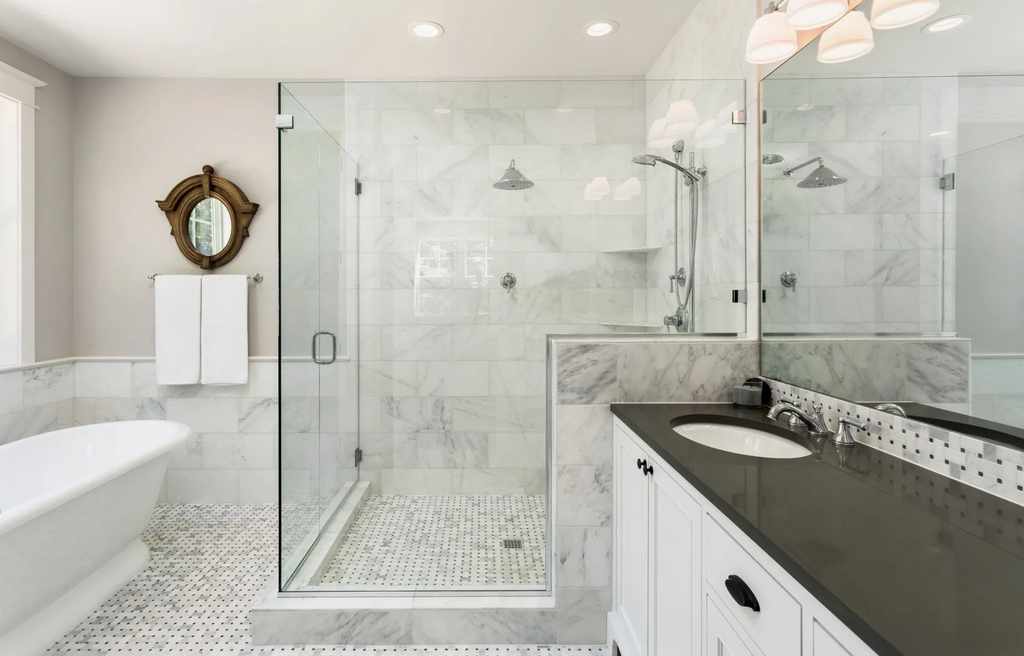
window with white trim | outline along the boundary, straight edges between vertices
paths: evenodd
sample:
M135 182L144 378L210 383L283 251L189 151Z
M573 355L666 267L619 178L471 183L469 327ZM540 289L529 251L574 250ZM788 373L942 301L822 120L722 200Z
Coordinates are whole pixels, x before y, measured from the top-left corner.
M35 156L35 89L45 83L0 62L0 366L35 362Z

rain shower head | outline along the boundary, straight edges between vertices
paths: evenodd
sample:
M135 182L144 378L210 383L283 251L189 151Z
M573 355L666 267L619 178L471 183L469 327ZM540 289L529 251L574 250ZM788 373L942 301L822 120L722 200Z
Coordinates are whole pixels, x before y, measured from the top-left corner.
M510 163L509 167L504 173L501 178L492 185L495 189L515 191L528 189L533 187L534 183L517 170L515 166L514 158Z
M797 188L808 189L817 189L830 187L845 184L849 180L837 174L825 165L823 158L814 158L795 167L783 169L784 176L791 177L794 172L813 163L817 162L819 166L810 173L804 180L797 184Z

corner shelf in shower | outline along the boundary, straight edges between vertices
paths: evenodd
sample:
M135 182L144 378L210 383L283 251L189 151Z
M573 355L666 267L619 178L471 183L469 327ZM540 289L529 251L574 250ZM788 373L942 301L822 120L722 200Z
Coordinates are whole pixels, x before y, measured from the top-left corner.
M663 247L657 246L652 247L644 247L624 249L606 250L600 252L605 254L634 254L654 252L659 250Z
M664 324L647 324L643 323L617 322L602 322L598 325L605 327L620 328L631 328L654 329L660 330L664 328Z

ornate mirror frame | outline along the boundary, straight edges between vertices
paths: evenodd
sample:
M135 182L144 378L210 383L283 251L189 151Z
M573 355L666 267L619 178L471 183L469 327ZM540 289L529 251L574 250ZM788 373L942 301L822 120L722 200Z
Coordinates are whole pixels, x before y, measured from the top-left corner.
M170 191L165 200L157 201L159 209L165 213L179 249L187 260L207 270L228 264L239 252L245 239L249 236L248 228L259 206L249 201L245 194L237 185L222 177L214 175L214 167L205 164L202 168L202 174L191 176L181 181ZM221 252L207 256L198 251L189 239L189 224L191 213L198 203L206 198L214 198L220 201L228 208L231 219L231 233L227 244Z

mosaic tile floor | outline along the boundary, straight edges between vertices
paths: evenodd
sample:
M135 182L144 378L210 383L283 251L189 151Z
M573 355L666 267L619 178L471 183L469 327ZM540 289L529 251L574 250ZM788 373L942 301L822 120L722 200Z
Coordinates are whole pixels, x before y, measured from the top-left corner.
M545 589L545 500L543 496L506 495L378 495L369 497L342 541L335 556L316 586L327 589L359 590L380 588L445 589ZM507 546L505 540L519 540L519 545Z
M45 653L54 656L138 656L147 655L258 656L329 656L333 655L402 656L608 656L601 647L310 647L251 647L248 611L275 571L277 536L277 507L270 505L158 505L151 523L143 537L153 553L149 567Z

